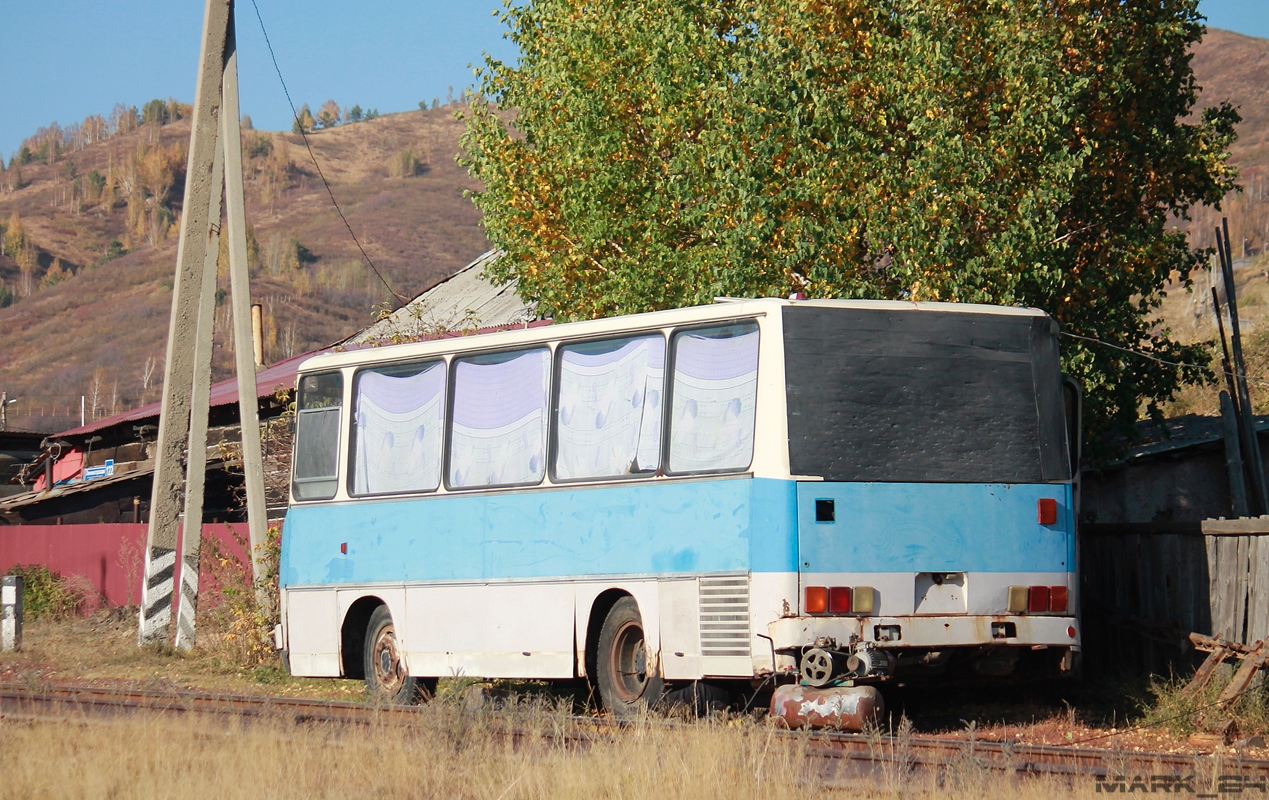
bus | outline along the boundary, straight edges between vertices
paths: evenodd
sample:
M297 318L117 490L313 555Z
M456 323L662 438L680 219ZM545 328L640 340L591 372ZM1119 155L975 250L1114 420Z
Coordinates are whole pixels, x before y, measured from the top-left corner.
M1075 503L1078 430L1059 364L1058 325L1038 309L967 304L767 298L318 355L299 368L291 496L281 540L279 645L294 675L364 678L371 693L402 703L425 697L442 677L587 680L611 714L626 716L681 687L757 688L791 682L813 687L1071 675L1080 654Z

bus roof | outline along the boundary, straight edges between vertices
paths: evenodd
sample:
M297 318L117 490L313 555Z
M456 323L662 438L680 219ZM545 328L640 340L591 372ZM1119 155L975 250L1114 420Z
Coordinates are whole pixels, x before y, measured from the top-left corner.
M627 331L648 330L678 325L774 313L777 309L792 306L851 309L944 312L1001 316L1046 316L1045 312L1029 307L963 303L831 299L791 300L780 298L718 298L714 304L573 322L509 330L409 343L360 348L319 354L300 365L299 373L347 366L531 344L546 341L586 337Z

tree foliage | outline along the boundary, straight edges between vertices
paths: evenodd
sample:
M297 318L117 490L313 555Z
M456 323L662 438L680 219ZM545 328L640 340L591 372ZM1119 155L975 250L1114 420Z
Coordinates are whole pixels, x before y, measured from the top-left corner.
M317 123L322 128L331 128L337 126L341 119L342 112L338 104L332 98L323 104L319 110L317 118Z
M1069 332L1137 349L1169 361L1203 362L1202 348L1179 346L1148 320L1170 275L1186 280L1201 258L1167 222L1195 203L1215 204L1235 183L1227 158L1237 114L1225 104L1192 118L1196 92L1187 48L1203 34L1196 0L1030 0L861 0L739 3L732 0L648 0L632 3L537 0L502 14L520 53L516 64L487 60L464 138L464 163L485 188L473 195L490 239L507 253L492 269L495 278L518 278L521 293L560 319L586 318L707 302L717 295L882 298L1030 305L1051 312ZM1090 432L1121 430L1202 371L1170 366L1075 339L1065 339L1064 366L1088 388Z
M303 104L297 114L292 126L292 132L298 134L305 133L313 130L316 122L307 104Z

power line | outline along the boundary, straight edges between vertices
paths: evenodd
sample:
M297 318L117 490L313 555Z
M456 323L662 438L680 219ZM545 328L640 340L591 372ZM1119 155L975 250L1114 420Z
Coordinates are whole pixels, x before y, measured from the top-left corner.
M337 213L364 259L386 289L398 302L398 309L410 300L394 290L366 252L356 235L338 203L314 153L303 125L299 123L298 113L282 74L256 1L252 0L252 4L274 67L293 115L297 123L296 127L300 134L317 172Z
M1203 365L1164 359L1149 353L1133 349L1092 337L1080 335L1063 330L1060 334L1067 337L1097 344L1166 365L1171 366L1204 371L1215 375L1218 371L1209 365ZM1269 383L1239 372L1233 372L1233 376L1243 378L1263 387L1269 387Z

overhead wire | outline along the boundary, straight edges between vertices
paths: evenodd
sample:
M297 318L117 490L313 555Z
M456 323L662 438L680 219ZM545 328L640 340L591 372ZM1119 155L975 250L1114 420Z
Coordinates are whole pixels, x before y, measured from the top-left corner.
M398 309L406 304L410 299L395 291L367 253L358 238L335 197L332 189L321 168L305 130L299 119L298 113L282 73L256 1L251 0L258 21L271 59L296 123L296 128L299 132L314 166L338 215L345 226L354 243L370 268L398 304Z
M1097 344L1169 366L1205 371L1214 375L1225 370L1217 370L1209 365L1204 365L1164 359L1155 355L1092 337L1082 335L1062 330L1060 335L1079 340ZM1235 371L1231 373L1234 377L1242 378L1263 387L1269 388L1269 382L1263 381L1241 372Z

